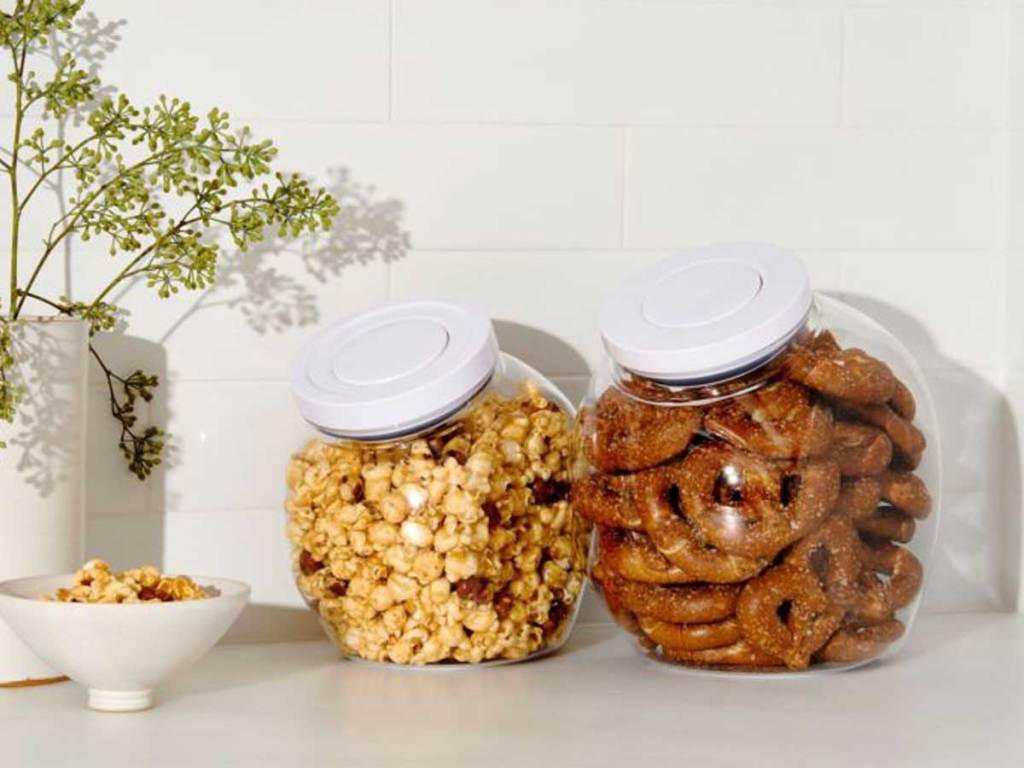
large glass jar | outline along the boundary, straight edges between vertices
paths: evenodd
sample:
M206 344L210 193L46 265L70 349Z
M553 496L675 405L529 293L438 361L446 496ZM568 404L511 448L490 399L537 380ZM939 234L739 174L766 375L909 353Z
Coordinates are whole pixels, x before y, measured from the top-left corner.
M637 275L609 298L601 313L601 332L609 359L593 378L579 415L580 455L572 496L577 513L598 524L590 575L613 615L652 657L686 666L743 672L787 672L854 666L894 651L906 635L918 606L928 556L935 538L940 491L938 438L930 396L910 353L880 325L843 303L811 292L806 270L795 255L770 246L732 245L686 251Z
M302 413L321 433L291 458L288 470L288 531L298 587L344 655L395 664L476 663L518 660L555 649L564 642L575 619L585 581L589 525L574 518L569 501L573 407L549 381L521 361L500 352L489 318L479 310L435 301L385 305L343 320L318 334L298 357L291 374L296 400Z

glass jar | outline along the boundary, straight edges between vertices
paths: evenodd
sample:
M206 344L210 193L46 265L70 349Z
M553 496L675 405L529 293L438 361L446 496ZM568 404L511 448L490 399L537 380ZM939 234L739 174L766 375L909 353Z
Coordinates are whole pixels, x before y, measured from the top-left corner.
M301 413L321 433L292 457L288 469L288 530L298 588L345 656L396 664L481 663L523 659L556 649L565 641L575 619L585 581L589 525L574 518L569 501L574 409L559 390L527 364L500 352L489 318L478 309L437 302L388 304L348 318L318 334L300 354L292 370L293 391Z
M571 498L578 514L598 524L590 575L614 617L651 657L689 667L742 672L791 672L849 667L881 657L899 647L913 620L936 531L941 488L938 437L931 399L919 370L907 350L877 323L843 303L811 292L806 270L795 255L767 245L727 245L685 251L637 275L607 300L600 319L608 363L594 376L578 417L580 458Z

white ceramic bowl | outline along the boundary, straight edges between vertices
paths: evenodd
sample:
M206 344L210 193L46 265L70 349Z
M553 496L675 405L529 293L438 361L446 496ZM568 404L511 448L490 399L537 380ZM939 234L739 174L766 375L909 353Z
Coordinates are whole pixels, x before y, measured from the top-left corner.
M236 620L249 600L250 588L244 583L220 578L192 577L200 585L213 588L219 593L209 599L164 603L112 604L88 604L41 601L39 597L72 584L73 574L37 577L0 582L0 616L34 653L56 670L88 688L88 706L96 710L125 712L147 709L153 705L153 688L167 677L197 661L210 650Z

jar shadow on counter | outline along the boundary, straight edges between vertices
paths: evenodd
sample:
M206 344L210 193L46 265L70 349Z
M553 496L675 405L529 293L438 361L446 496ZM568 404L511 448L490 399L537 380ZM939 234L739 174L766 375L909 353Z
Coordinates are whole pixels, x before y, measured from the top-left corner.
M975 371L941 353L930 331L917 319L899 307L857 293L832 294L865 313L891 331L915 355L934 394L940 434L944 478L942 518L930 573L926 577L922 608L924 613L971 611L1006 611L1015 609L1021 569L1021 499L1020 446L1009 401L998 388ZM910 642L902 652L912 655L927 653L930 648ZM956 635L934 640L942 645L958 641Z
M251 646L226 644L214 651L214 658L207 657L169 681L160 691L159 696L162 703L185 701L192 697L221 693L225 691L265 686L277 680L294 679L297 686L317 685L318 680L325 679L336 685L336 680L330 672L340 666L334 648L328 642L299 644L289 643L264 643ZM254 663L252 649L259 649L259 663ZM255 706L260 707L259 697L254 697Z
M489 675L445 675L446 671L476 670L483 673L500 666L508 677L502 679L524 680L516 676L519 669L559 663L565 656L609 640L607 635L587 631L578 626L565 645L523 660L511 660L475 665L457 664L403 665L342 658L335 647L324 637L322 642L309 642L309 652L297 653L295 643L278 643L260 644L260 664L254 665L248 648L239 645L235 654L230 644L216 657L215 667L206 659L194 669L167 684L160 697L165 701L185 700L193 696L265 685L272 680L295 678L297 686L317 690L319 699L324 694L347 697L355 690L378 698L388 691L403 697L421 695L428 701L433 697L450 695L455 690L483 695L490 691Z

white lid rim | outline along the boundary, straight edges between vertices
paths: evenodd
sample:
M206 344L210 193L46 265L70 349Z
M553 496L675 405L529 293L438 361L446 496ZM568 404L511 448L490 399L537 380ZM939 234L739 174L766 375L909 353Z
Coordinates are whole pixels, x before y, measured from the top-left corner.
M644 269L625 282L605 301L600 314L600 334L607 354L622 369L653 380L675 383L703 382L758 365L785 345L807 323L814 303L806 268L795 254L772 245L749 243L709 245L685 250Z
M291 370L293 396L301 416L317 430L332 435L366 439L379 435L383 437L415 431L457 410L482 389L494 374L500 354L493 326L483 308L473 305L427 300L403 302L383 302L345 317L314 335L294 359ZM438 327L438 331L424 343L423 328Z
M748 358L737 360L735 365L710 368L703 371L695 371L679 377L661 372L643 371L620 362L610 355L613 364L618 366L628 373L668 385L701 385L728 380L756 369L768 362L786 348L807 324L810 319L810 311L787 335L776 344L757 353L751 354Z
M428 416L420 423L396 424L391 431L380 432L375 430L359 431L350 430L346 431L341 431L324 427L312 421L303 414L304 420L322 434L339 439L365 443L382 443L415 436L442 424L457 414L465 408L482 392L486 389L493 379L494 373L490 374L475 390L464 399L453 404L441 414L436 416Z

